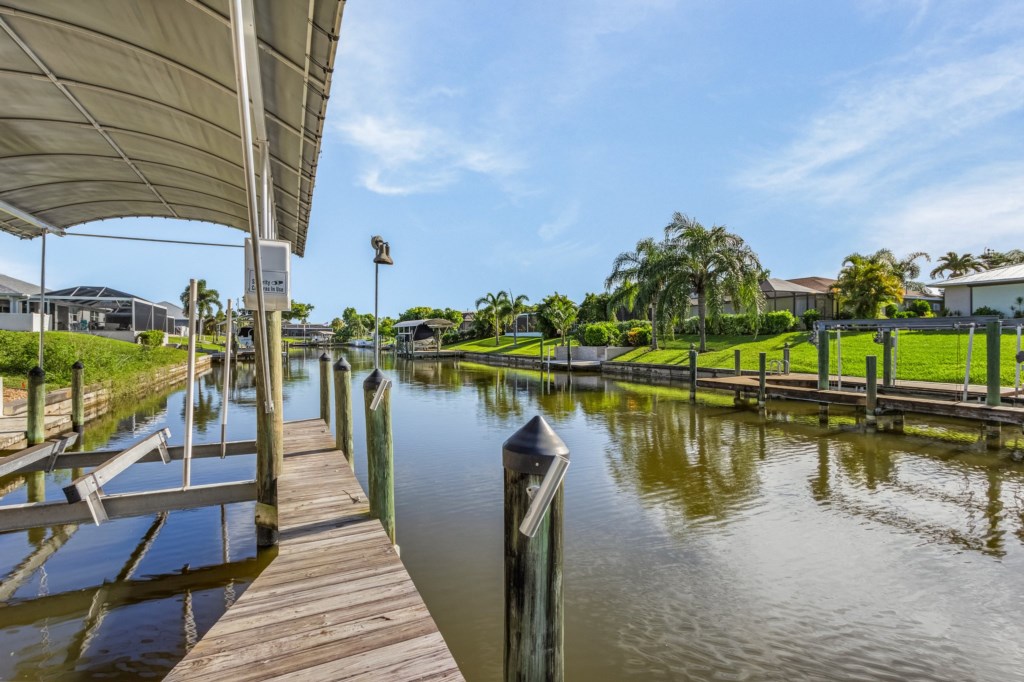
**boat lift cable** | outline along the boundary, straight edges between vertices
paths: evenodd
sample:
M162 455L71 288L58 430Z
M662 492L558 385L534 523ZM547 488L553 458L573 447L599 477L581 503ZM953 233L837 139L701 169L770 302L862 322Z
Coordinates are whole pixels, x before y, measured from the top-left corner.
M99 238L119 240L151 242L198 246L204 246L230 248L244 248L244 245L238 244L219 243L165 239L137 237L114 235L91 234L87 233L71 232L67 232L64 236Z

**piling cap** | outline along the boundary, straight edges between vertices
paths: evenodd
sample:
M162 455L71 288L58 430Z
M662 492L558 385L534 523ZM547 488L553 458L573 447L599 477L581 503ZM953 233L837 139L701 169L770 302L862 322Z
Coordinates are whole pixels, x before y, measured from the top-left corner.
M351 372L351 366L343 355L333 366L334 371L339 372Z
M80 370L84 369L84 365L81 360L77 360L72 366L72 370Z
M370 373L364 381L363 386L363 390L376 390L386 379L385 374L378 368Z
M527 474L544 475L555 457L569 458L569 449L564 442L541 416L537 415L503 443L503 466L507 469Z
M29 370L28 375L33 378L38 377L44 377L46 372L38 365Z
M320 362L330 362L330 357L325 351L319 358Z

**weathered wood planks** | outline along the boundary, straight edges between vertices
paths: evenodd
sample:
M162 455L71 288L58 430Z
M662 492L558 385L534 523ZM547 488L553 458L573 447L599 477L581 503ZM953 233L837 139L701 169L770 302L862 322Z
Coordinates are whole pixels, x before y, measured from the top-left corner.
M285 463L279 482L280 545L277 556L227 612L165 679L172 681L243 680L463 680L457 665L379 521L369 518L366 496L325 424L320 419L284 424Z

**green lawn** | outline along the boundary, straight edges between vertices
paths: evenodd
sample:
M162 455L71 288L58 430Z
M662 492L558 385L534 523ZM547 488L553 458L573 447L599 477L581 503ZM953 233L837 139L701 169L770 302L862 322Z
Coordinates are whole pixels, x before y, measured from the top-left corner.
M966 330L959 333L955 331L917 331L900 333L897 363L897 378L947 382L963 382L968 336ZM808 342L806 331L757 338L716 336L708 338L708 351L698 357L698 366L728 368L734 367L733 350L741 349L741 364L744 369L757 370L759 352L766 352L769 360L782 358L783 344L788 341L791 347L791 371L817 373L817 349ZM879 356L879 373L881 373L881 345L873 343L873 332L844 332L842 336L843 375L865 376L865 356L872 354ZM619 357L614 361L687 365L689 343L698 341L697 337L685 336L664 343L665 348L653 351L648 348L639 348ZM1001 376L1003 385L1012 386L1014 381L1015 335L1006 331L1001 337ZM986 364L985 333L976 331L972 361L971 382L985 384ZM830 367L834 374L837 368L836 345L834 334L830 347Z
M205 335L197 340L196 347L198 351L221 352L225 350L223 336L217 338L217 342L214 342L214 337ZM188 338L184 336L167 336L167 344L180 344L183 349L187 349Z
M85 379L87 384L111 382L116 394L120 387L131 385L140 376L165 366L183 363L188 355L185 351L166 347L152 348L132 343L83 334L64 332L46 332L44 343L44 364L47 388L58 388L70 385L72 365L80 358L85 366ZM0 331L0 376L4 377L4 385L13 388L21 388L29 372L37 363L38 333Z
M540 346L541 340L536 337L520 337L518 345L513 336L500 336L497 345L493 337L462 342L446 346L445 350L456 350L468 352L491 353L540 357L541 351ZM545 352L550 354L552 348L560 344L560 340L549 339L544 341ZM579 346L578 342L573 341L572 346Z

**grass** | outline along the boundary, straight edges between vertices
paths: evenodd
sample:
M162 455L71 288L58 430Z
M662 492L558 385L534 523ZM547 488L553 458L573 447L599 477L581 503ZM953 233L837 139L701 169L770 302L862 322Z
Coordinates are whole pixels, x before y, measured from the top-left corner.
M513 336L500 336L496 344L494 337L467 341L449 345L444 349L481 353L492 353L540 357L541 351L540 347L541 339L534 337L520 337L518 345ZM546 353L552 353L551 349L560 344L560 340L548 339L544 343ZM579 346L578 342L573 341L572 346Z
M959 383L963 383L967 346L967 332L943 331L905 331L900 333L897 355L897 379ZM771 336L753 337L716 336L708 337L708 351L697 358L700 367L732 368L734 364L733 351L738 348L741 352L742 369L757 370L759 352L766 352L769 360L782 358L783 345L788 341L791 347L791 372L817 373L817 349L809 343L807 332L790 332ZM870 354L879 356L879 374L881 374L881 345L874 343L874 332L843 332L842 337L843 375L865 376L865 357ZM689 344L699 340L694 336L684 336L665 342L663 348L652 352L649 348L639 348L617 358L615 362L633 362L678 365L687 365ZM1016 350L1015 335L1005 332L1001 338L1001 384L1012 387L1014 381L1014 357ZM971 383L984 384L986 375L986 340L984 332L976 332L972 357ZM836 344L834 334L830 347L830 371L837 372Z
M46 332L44 342L44 364L47 388L69 387L71 380L71 366L80 359L85 366L85 379L87 384L109 382L115 395L122 389L133 385L138 378L163 367L184 362L187 355L186 351L165 347L151 348L137 344L84 334L64 332ZM4 377L5 386L19 389L27 380L28 373L37 363L38 333L0 331L0 376Z
M197 342L196 347L197 351L221 352L225 349L223 337L218 337L218 342L213 341L214 337L205 335L202 337L197 337ZM168 336L167 344L177 344L181 345L183 349L187 349L188 337L182 336Z

